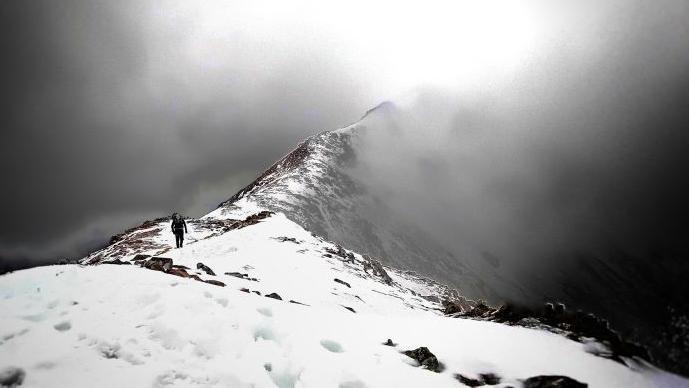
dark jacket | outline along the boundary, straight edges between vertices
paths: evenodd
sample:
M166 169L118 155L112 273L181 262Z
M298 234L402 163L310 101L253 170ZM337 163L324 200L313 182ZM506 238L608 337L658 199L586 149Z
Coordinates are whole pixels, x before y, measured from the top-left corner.
M173 233L177 234L178 233L188 232L186 223L183 218L179 217L180 218L173 218L171 226Z

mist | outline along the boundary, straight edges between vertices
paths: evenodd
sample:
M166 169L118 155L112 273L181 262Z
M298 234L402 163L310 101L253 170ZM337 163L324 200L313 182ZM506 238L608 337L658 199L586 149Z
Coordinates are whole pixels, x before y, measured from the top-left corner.
M590 284L592 275L580 267L597 259L612 267L621 265L610 258L622 255L626 268L642 268L649 278L649 294L667 296L666 303L682 294L688 248L689 182L686 172L689 167L689 88L688 5L664 3L665 8L639 4L628 7L614 7L584 28L576 16L558 26L560 34L551 37L542 52L520 76L496 85L487 83L484 88L450 91L427 87L365 119L358 176L366 176L367 187L410 224L420 226L451 251L458 260L500 268L498 272L527 286L532 295L518 295L505 284L496 284L504 299L542 303L543 299L567 297L565 284ZM591 306L600 295L580 295L578 301ZM623 295L620 290L606 302L605 314L612 315L610 305ZM640 309L648 307L652 300L630 299Z
M2 64L4 114L0 143L0 161L4 168L0 246L1 261L27 264L83 255L126 227L177 211L199 217L248 183L309 134L348 125L383 100L393 100L398 111L397 126L370 143L370 163L388 167L375 176L378 193L409 219L452 248L457 257L495 257L502 266L547 265L564 252L620 249L643 255L651 250L676 259L684 253L686 179L687 75L688 5L681 1L644 2L445 2L400 4L355 2L330 6L304 1L290 5L259 1L248 5L232 2L139 2L69 1L58 5L51 2L9 2L3 8L2 46L7 58ZM382 151L394 143L403 158Z
M60 3L47 2L15 2L3 5L3 50L8 54L2 64L3 99L8 113L2 117L1 161L4 168L2 199L4 221L0 227L0 257L6 262L35 263L82 255L106 242L111 235L150 219L177 211L196 218L208 212L256 176L301 139L313 133L349 123L375 101L360 74L355 77L329 53L301 54L305 42L287 34L282 41L263 46L261 34L231 35L231 39L208 43L213 34L200 32L207 26L190 7L177 3L76 1ZM254 20L247 15L245 24Z

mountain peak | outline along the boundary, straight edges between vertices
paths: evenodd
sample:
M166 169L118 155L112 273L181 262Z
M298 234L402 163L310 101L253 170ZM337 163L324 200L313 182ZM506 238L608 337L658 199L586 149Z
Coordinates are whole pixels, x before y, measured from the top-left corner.
M374 107L366 111L366 113L362 116L360 120L363 120L370 116L375 115L373 114L379 115L377 114L384 115L389 115L393 113L397 110L397 106L393 102L389 101L383 101Z

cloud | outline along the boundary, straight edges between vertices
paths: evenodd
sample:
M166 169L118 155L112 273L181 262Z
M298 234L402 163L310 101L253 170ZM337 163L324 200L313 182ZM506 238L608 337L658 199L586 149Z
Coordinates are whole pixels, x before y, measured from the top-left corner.
M648 266L660 259L678 269L689 252L688 204L689 180L685 172L689 166L689 132L689 110L685 108L689 97L689 50L685 43L689 10L685 3L666 2L663 9L639 3L617 4L601 13L590 13L589 24L582 25L580 17L567 17L527 70L508 83L487 84L478 91L451 91L434 88L420 89L415 97L398 105L392 119L369 119L358 175L368 176L369 189L411 224L420 226L448 247L460 261L484 262L486 256L500 259L500 272L525 284L543 284L541 292L562 295L562 290L550 289L549 275L566 273L574 284L582 272L570 271L583 257L594 258L625 254L631 267ZM672 274L664 273L668 288L678 284ZM582 7L591 12L598 8Z
M288 47L276 52L274 45L262 45L253 34L232 34L215 42L216 51L198 52L198 40L212 39L212 31L199 35L194 12L173 14L185 5L124 2L76 2L57 4L51 2L10 4L6 27L11 33L3 34L3 46L11 55L2 63L3 97L9 113L2 118L1 160L5 184L2 196L4 222L0 228L0 254L5 257L39 258L84 255L84 241L106 241L109 236L148 217L181 211L195 217L205 213L252 179L301 139L315 132L347 124L369 105L365 79L355 79L325 51L303 54Z

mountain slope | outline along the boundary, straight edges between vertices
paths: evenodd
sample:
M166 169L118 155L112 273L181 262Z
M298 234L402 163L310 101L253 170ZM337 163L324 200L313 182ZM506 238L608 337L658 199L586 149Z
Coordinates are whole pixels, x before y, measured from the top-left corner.
M689 386L685 380L637 363L638 371L588 352L591 347L548 332L481 321L448 318L440 314L438 300L453 293L441 284L390 268L377 266L372 260L317 237L280 214L261 213L262 208L233 206L221 208L199 220L190 220L189 243L181 249L170 249L173 243L167 220L152 221L116 237L112 245L82 260L90 266L67 265L35 268L0 276L0 365L2 377L12 374L29 387L71 386L236 387L453 387L462 386L455 375L476 379L482 374L494 373L509 387L535 375L565 375L595 387ZM187 277L126 264L146 254L163 253L175 263L175 270L186 267ZM424 346L428 347L445 367L440 374L422 368L401 352ZM217 275L194 269L200 262ZM282 300L263 297L272 293L278 293ZM390 337L396 346L382 344Z
M273 165L252 183L221 204L220 208L232 208L236 206L256 206L285 214L291 219L318 235L357 251L371 255L390 265L423 273L458 287L464 295L474 299L485 298L497 301L501 299L498 294L489 284L499 281L508 289L509 279L502 279L494 267L489 265L479 268L472 263L456 258L422 230L402 220L397 213L386 205L386 200L371 191L371 181L361 176L360 168L376 167L362 164L361 148L367 142L363 137L367 132L379 130L374 123L381 118L388 121L396 108L390 103L384 103L371 110L356 124L337 130L323 132L310 137L298 145L295 149ZM519 289L519 285L511 284L512 289Z

